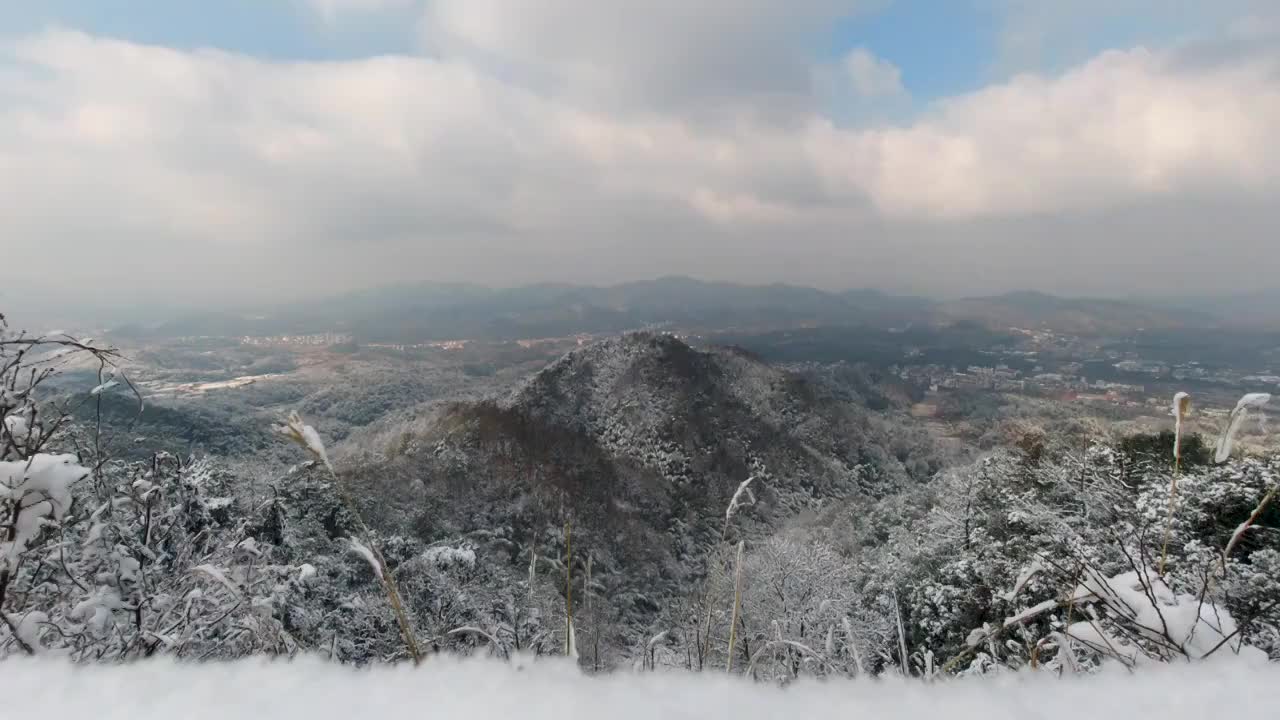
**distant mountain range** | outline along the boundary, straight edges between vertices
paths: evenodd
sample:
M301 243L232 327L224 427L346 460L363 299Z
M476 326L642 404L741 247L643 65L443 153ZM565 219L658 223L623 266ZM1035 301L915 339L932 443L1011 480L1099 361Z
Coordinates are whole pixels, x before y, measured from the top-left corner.
M1223 324L1221 319L1211 314L1196 310L1165 307L1125 300L1063 298L1031 291L1019 291L991 297L970 298L936 304L935 309L941 316L972 321L993 329L1019 328L1032 329L1046 329L1083 336L1125 334L1141 330L1164 330L1194 327L1212 327Z
M337 331L351 333L358 342L413 342L464 338L498 340L665 328L687 331L759 331L836 325L887 328L917 325L942 326L964 321L998 331L1011 328L1046 329L1081 335L1117 335L1139 331L1205 328L1249 322L1261 323L1258 303L1244 303L1254 314L1242 313L1239 303L1187 308L1164 303L1095 299L1068 299L1026 290L994 296L942 301L863 290L833 292L786 284L754 285L703 281L685 277L669 277L610 286L543 284L495 290L470 284L435 284L381 288L336 296L325 300L246 312L213 312L190 314L156 325L117 327L114 334L140 337L275 335Z

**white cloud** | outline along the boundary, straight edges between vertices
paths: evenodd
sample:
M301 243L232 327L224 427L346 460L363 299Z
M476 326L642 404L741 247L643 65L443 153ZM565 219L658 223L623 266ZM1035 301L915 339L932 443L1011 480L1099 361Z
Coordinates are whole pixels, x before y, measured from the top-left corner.
M1086 61L1097 52L1097 41L1122 42L1128 45L1149 44L1172 45L1252 28L1280 21L1280 5L1271 0L1076 0L1065 2L1054 0L978 0L981 8L988 10L995 25L998 47L992 70L1001 75L1066 68ZM1239 42L1240 33L1231 41Z
M1115 261L1153 257L1155 241L1183 244L1160 256L1166 272L1196 273L1210 263L1246 265L1261 278L1280 270L1280 258L1264 252L1280 183L1280 51L1261 42L1253 52L1196 64L1174 53L1141 49L1105 53L1060 75L1028 75L942 101L910 123L869 127L843 127L809 102L793 102L784 123L767 111L778 104L768 87L804 97L799 85L763 83L713 59L742 58L748 69L796 49L747 53L773 22L796 32L844 7L816 2L805 21L785 17L776 4L730 5L662 5L662 17L581 15L588 28L614 28L597 40L586 29L561 27L580 5L552 0L545 14L515 3L508 17L483 0L434 9L457 48L438 57L386 57L336 62L273 62L217 51L178 51L57 30L25 38L0 59L0 227L8 261L68 281L100 281L104 273L140 274L154 292L325 292L357 285L428 278L504 283L548 279L611 281L673 272L849 286L870 283L971 291L996 283L1025 284L1025 271L1054 256L1060 282L1107 284L1086 247ZM1190 258L1199 221L1229 226L1212 258ZM893 89L882 61L868 58L873 90ZM671 42L655 50L623 31L634 25L636 38L672 33ZM983 275L953 271L984 252ZM612 83L610 95L578 76L597 72ZM712 67L693 79L674 76L701 63Z
M900 69L892 63L877 57L867 49L859 47L852 50L844 57L844 66L856 92L863 97L879 97L903 94L905 89L902 83Z
M1059 77L1021 75L1006 83L943 101L932 115L906 127L852 133L819 121L809 138L813 157L836 187L848 192L866 191L885 214L950 218L1058 211L1106 206L1198 188L1257 195L1273 189L1280 178L1280 144L1271 129L1280 117L1280 84L1275 75L1277 56L1247 60L1230 66L1199 69L1173 66L1167 56L1141 49L1127 52L1110 51Z
M772 108L805 105L810 99L810 50L836 22L877 4L876 0L702 0L698 3L681 0L433 0L424 19L425 40L434 49L455 56L502 63L579 100L634 109L701 107L749 98L766 98Z

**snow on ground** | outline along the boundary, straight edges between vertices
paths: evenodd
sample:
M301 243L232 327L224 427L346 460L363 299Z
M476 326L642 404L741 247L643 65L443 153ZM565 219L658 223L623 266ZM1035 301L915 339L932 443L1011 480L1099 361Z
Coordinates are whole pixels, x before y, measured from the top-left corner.
M73 667L57 661L22 659L0 663L4 718L165 720L215 718L270 718L274 720L310 720L405 717L522 720L648 720L678 718L750 720L772 718L839 718L983 720L1090 720L1154 718L1160 720L1274 716L1273 691L1280 679L1280 667L1237 662L1155 668L1131 676L1122 670L1096 676L1061 679L1040 675L966 679L928 685L901 680L802 684L785 690L717 675L656 674L585 677L567 664L545 661L517 667L492 661L431 660L418 670L407 666L357 670L312 660L271 663L257 660L203 665L153 661L127 666Z
M263 381L287 377L285 373L265 374L240 376L226 380L199 382L176 383L160 381L140 381L135 384L146 390L148 395L154 397L169 395L175 396L179 395L202 396L212 391L242 388Z

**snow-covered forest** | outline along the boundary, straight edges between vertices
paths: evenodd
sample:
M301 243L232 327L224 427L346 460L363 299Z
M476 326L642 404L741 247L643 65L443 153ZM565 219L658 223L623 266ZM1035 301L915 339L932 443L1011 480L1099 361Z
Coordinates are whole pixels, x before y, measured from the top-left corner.
M430 663L440 669L429 682L458 711L477 706L496 714L503 702L556 702L587 674L702 672L705 687L683 678L631 685L609 680L593 703L657 697L676 714L764 716L779 696L767 686L850 678L894 678L894 683L851 693L803 686L788 711L833 704L853 710L954 700L960 718L982 711L968 689L930 689L916 697L895 688L957 676L1018 676L1009 686L1014 702L1088 714L1087 693L1045 678L1102 673L1107 687L1138 702L1185 687L1189 665L1214 665L1214 684L1187 693L1186 718L1209 705L1250 710L1239 695L1275 678L1267 661L1280 659L1279 454L1232 446L1235 432L1262 418L1269 396L1246 395L1216 439L1182 432L1192 398L1173 398L1167 434L1122 437L1094 424L1052 434L1030 427L972 463L938 468L912 455L894 426L745 356L697 351L669 339L638 337L569 355L505 399L443 408L425 427L408 428L338 457L304 417L282 417L273 431L282 447L292 443L295 464L265 477L219 458L154 452L141 461L127 423L94 421L104 396L133 396L116 351L87 339L23 333L4 324L0 329L0 586L0 681L73 683L62 662L111 664L153 658L127 682L201 688L184 661L306 657L307 673L241 663L222 671L235 678L271 677L290 689L298 713L338 716L325 697L365 698L376 708L409 691L406 676L385 670L356 677L328 666ZM93 391L68 396L52 380L72 366L96 373ZM67 708L109 689L124 670L94 669L88 695L56 700ZM559 660L524 677L505 669L542 656ZM445 655L493 659L484 665L456 666ZM493 686L516 689L505 701L484 697ZM673 434L667 417L693 418ZM1135 685L1122 674L1152 674Z

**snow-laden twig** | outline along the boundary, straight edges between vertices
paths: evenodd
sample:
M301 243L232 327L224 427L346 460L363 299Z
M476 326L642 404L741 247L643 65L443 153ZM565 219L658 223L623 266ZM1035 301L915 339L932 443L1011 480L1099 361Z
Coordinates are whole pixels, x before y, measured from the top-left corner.
M222 570L210 564L203 564L192 568L192 572L206 575L231 591L235 596L239 597L241 593L241 588L231 581Z
M501 652L504 656L508 655L506 649L496 636L478 627L472 626L462 626L449 631L445 635L452 636L464 634L469 634L482 637L487 640L493 651Z
M1085 569L1083 582L1073 588L1067 602L1081 605L1092 604L1105 613L1069 624L1063 631L1064 636L1101 655L1116 659L1129 667L1152 660L1163 661L1179 658L1196 661L1207 659L1223 646L1224 640L1236 634L1240 628L1226 608L1198 596L1176 592L1156 573L1137 558L1131 558L1133 569L1108 576L1090 567ZM1049 600L1019 612L1005 621L1000 632L1063 606L1063 601ZM970 647L999 633L976 631L969 638ZM1245 647L1240 650L1256 656L1260 651ZM1108 621L1106 628L1099 623L1099 617Z
M1222 559L1224 570L1229 556L1248 530L1256 523L1280 489L1280 483L1270 489L1244 522L1237 526L1222 553Z
M1012 589L1002 596L1007 601L1012 602L1030 580L1044 569L1042 562L1038 558L1020 572Z
M758 660L767 652L773 651L780 647L789 648L811 657L828 668L834 670L830 661L820 653L801 642L778 638L767 642L752 656L747 669L747 674L753 677Z
M13 638L21 650L29 655L36 655L42 648L39 641L39 630L41 625L48 622L48 615L40 610L29 612L15 620L12 616L0 610L0 619L9 628Z
M651 651L659 644L666 641L669 636L669 630L664 630L652 636L646 643L646 650Z
M665 642L669 636L669 630L664 630L652 636L646 643L642 662L650 670L656 669L656 665L654 661L654 656L658 645Z

